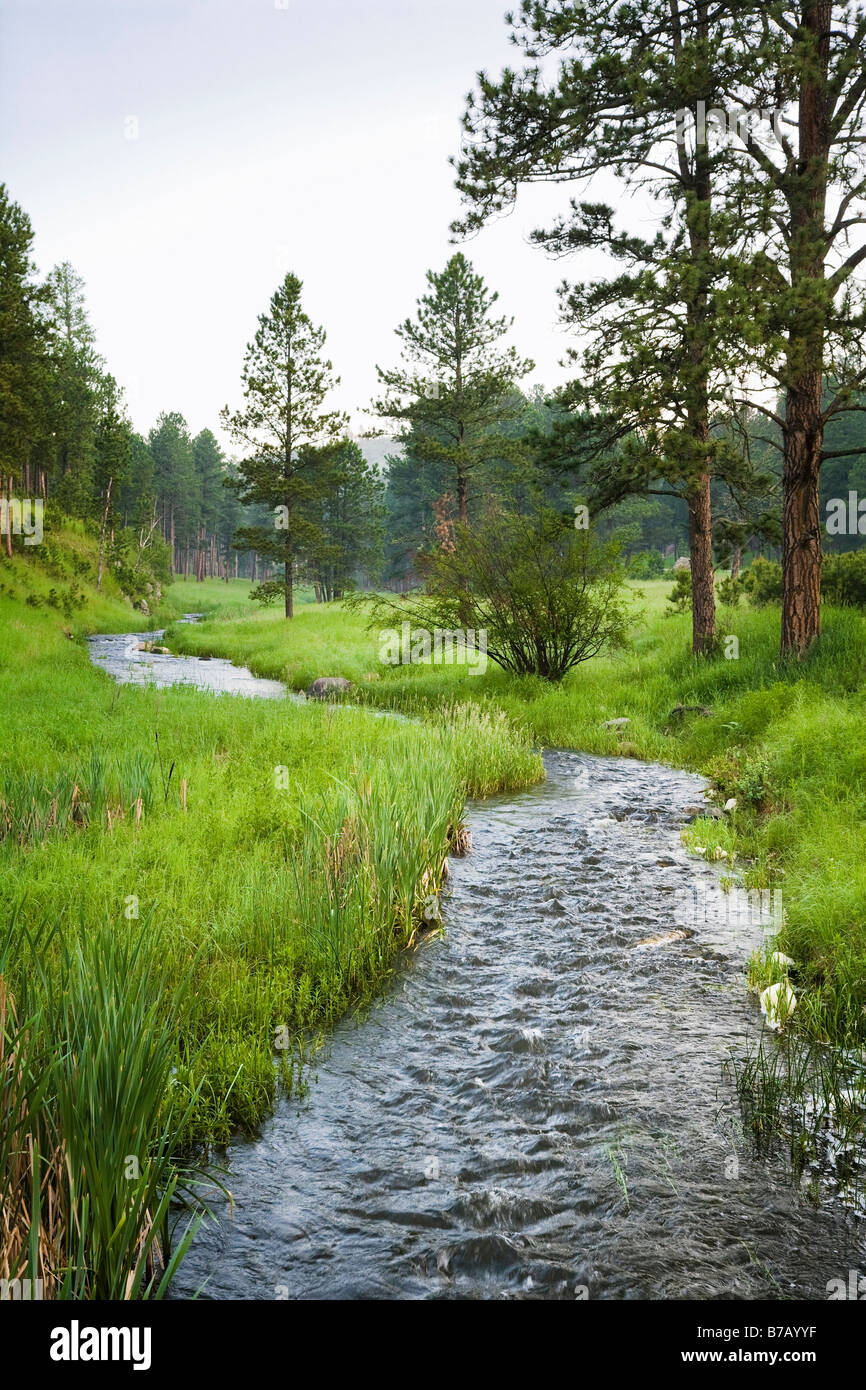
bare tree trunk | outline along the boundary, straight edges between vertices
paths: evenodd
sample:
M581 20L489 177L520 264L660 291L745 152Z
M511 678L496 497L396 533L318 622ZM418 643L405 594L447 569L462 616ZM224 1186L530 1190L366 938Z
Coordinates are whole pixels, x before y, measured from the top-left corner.
M833 8L831 0L804 0L799 24L814 39L814 58L803 78L799 98L799 160L787 193L790 213L791 287L800 307L793 316L788 337L788 366L785 425L783 436L783 594L780 650L782 657L803 655L820 634L821 571L822 565L819 494L824 425L822 410L823 365L826 316L830 307L825 291L827 162L832 140L828 110L827 78Z
M287 620L293 619L293 564L291 551L287 548L287 556L285 564L285 577L284 581L285 591L285 616Z
M709 474L703 474L698 489L688 500L691 574L692 582L693 651L697 654L708 654L715 648L715 603Z
M783 478L783 543L782 547L783 593L781 639L781 655L802 655L820 634L820 616L822 553L820 523L819 489L823 431L821 408L822 372L815 372L810 382L803 382L800 389L788 389Z
M110 507L110 500L113 478L109 478L106 495L106 501L102 519L98 557L97 590L100 593L102 584L104 561L104 547L105 535Z

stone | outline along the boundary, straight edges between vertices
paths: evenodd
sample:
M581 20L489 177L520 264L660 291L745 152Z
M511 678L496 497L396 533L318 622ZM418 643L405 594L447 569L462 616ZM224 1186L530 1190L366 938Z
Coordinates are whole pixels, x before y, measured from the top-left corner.
M150 611L148 603L146 599L143 598L134 606L145 615L149 615Z
M714 712L712 708L701 705L687 705L679 704L671 710L668 716L668 722L681 722L684 718L686 714L695 713L702 717L709 718L713 716Z
M627 725L631 722L629 717L619 717L610 720L604 721L601 725L602 728L615 728Z
M306 693L309 699L326 699L335 694L342 694L352 689L352 682L342 677L320 677L313 681Z
M795 965L794 959L779 950L775 950L769 957L769 961L773 964L783 969L786 969Z

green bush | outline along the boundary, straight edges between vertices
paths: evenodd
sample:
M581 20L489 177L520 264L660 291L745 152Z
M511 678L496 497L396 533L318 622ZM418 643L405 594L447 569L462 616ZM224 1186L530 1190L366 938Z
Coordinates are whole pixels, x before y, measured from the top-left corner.
M826 603L843 607L866 607L866 551L851 551L835 555L825 555L823 561L822 586L822 597Z
M759 555L745 573L741 585L754 606L761 607L771 604L782 604L782 566Z
M659 551L654 549L640 552L631 557L628 567L630 577L639 580L651 579L661 576L664 572L664 559Z

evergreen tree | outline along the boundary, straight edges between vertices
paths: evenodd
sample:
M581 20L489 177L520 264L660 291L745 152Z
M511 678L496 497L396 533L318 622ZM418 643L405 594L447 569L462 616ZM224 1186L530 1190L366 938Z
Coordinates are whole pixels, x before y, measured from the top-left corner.
M206 428L193 441L193 454L199 502L196 555L196 578L203 582L206 572L209 540L216 541L224 498L223 480L225 476L225 461L215 435Z
M315 508L328 489L331 460L329 447L346 431L347 421L341 414L324 410L325 398L336 383L330 362L322 358L325 330L314 326L301 307L302 282L290 272L271 298L268 314L259 315L259 329L246 351L242 376L245 406L232 414L226 406L221 418L232 439L246 451L237 466L239 476L231 482L243 503L262 503L272 510L272 526L241 526L234 542L239 549L253 550L283 566L283 579L259 585L258 596L267 600L282 593L286 619L293 617L293 567L304 551L321 541L321 530L315 519Z
M505 452L516 452L513 442L507 442L500 427L515 414L514 384L534 368L532 361L521 359L514 348L500 345L513 320L492 315L499 294L490 291L461 252L452 257L443 272L426 274L430 292L419 298L415 320L408 319L395 331L403 344L402 365L392 370L376 369L386 395L375 403L374 410L382 419L403 424L402 437L417 460L446 468L460 521L468 521L470 484L482 466Z
M100 397L104 384L105 365L95 348L95 335L87 315L83 281L67 261L51 270L46 282L51 382L49 413L54 442L54 452L51 481L56 501L68 512L82 518L89 514L93 500L96 438L100 408Z
M11 497L14 487L22 482L29 496L32 487L44 495L44 482L36 476L36 444L42 432L40 421L46 385L44 333L40 317L45 294L34 281L35 268L31 260L33 233L29 219L20 206L12 201L4 184L0 184L0 497ZM11 523L5 538L7 554L12 554Z
M310 547L310 567L318 598L327 601L341 598L361 578L370 584L379 578L382 565L383 499L384 485L376 470L367 460L357 443L346 439L333 448L330 462L331 474L327 493L318 502L315 513L322 537Z
M132 432L129 423L122 415L118 389L112 377L105 380L95 438L93 482L98 509L99 541L97 576L97 589L101 590L106 554L106 538L113 530L113 520L116 512L118 493L127 476L130 465Z
M770 419L781 433L783 452L783 593L781 655L803 655L820 632L822 534L819 481L823 459L838 451L825 451L824 430L839 414L864 410L857 389L866 381L862 345L866 314L863 291L851 278L866 258L866 244L850 244L851 229L862 226L866 178L862 156L866 87L862 53L866 44L866 10L831 0L770 1L741 7L739 43L752 60L743 81L729 93L732 103L776 110L777 140L767 141L739 123L731 134L731 145L739 154L740 179L730 195L750 236L752 254L743 277L739 319L743 340L753 346L755 368L775 379L785 398L780 412L753 398L750 404ZM831 399L824 393L829 376L836 388Z
M726 8L683 0L647 0L642 6L523 2L511 36L531 61L520 74L506 69L498 83L480 73L478 94L470 97L464 124L469 140L457 164L457 181L468 211L455 230L468 233L513 202L521 184L539 182L585 183L610 168L624 181L647 184L662 203L661 225L651 241L618 228L611 206L571 199L570 213L533 239L554 256L601 248L627 268L620 276L590 284L563 287L563 319L594 339L583 359L584 377L562 400L578 411L595 407L606 415L601 431L572 430L583 456L602 460L599 499L607 505L632 491L660 491L683 498L688 505L693 586L693 646L696 653L714 649L715 635L710 477L720 464L712 435L713 370L722 348L716 299L728 229L727 218L713 215L713 198L722 155L711 148L708 133L697 124L690 145L683 137L683 111L714 108L736 62L727 46ZM550 82L538 58L558 54L560 66Z
M178 567L179 543L183 545L191 538L198 511L197 485L192 442L187 424L183 416L176 412L163 412L150 432L149 443L154 463L154 485L162 537L170 547L172 574Z

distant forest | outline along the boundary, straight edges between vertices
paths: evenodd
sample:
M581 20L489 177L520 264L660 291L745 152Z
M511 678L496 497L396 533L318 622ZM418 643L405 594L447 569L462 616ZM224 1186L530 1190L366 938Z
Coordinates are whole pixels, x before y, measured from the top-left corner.
M603 536L616 534L636 573L657 573L665 560L690 551L687 503L651 477L629 475L620 465L621 441L608 452L584 447L593 425L573 412L568 395L519 385L533 365L501 344L512 323L492 316L497 297L458 253L440 274L429 273L416 316L398 328L403 365L379 371L384 395L369 408L382 421L380 438L352 440L345 416L323 412L330 368L318 355L325 338L300 309L301 282L290 275L278 290L247 354L244 411L221 421L241 451L228 458L211 428L193 434L180 411L164 410L145 437L131 427L120 387L97 349L81 277L65 262L40 279L32 260L33 230L26 214L0 185L0 481L4 495L45 499L50 515L76 517L100 536L100 558L131 596L141 595L144 579L246 577L266 602L283 593L286 562L292 582L312 585L323 602L360 585L408 589L415 584L418 551L447 543L455 519L470 520L496 504L528 509L542 501L568 511L585 500ZM775 555L781 520L779 431L769 418L747 411L712 424L748 464L749 490L712 480L716 563L739 563L751 551ZM277 463L268 471L268 444L255 445L268 404L257 397L263 373L282 371L266 336L289 325L298 337L291 366L310 387L308 415L286 466L282 436L273 447ZM821 482L822 517L829 498L866 497L866 414L854 410L829 420ZM825 550L852 549L859 536L823 534ZM455 339L450 328L457 303L474 330ZM274 537L275 517L285 496L289 540ZM12 553L11 523L0 547Z

